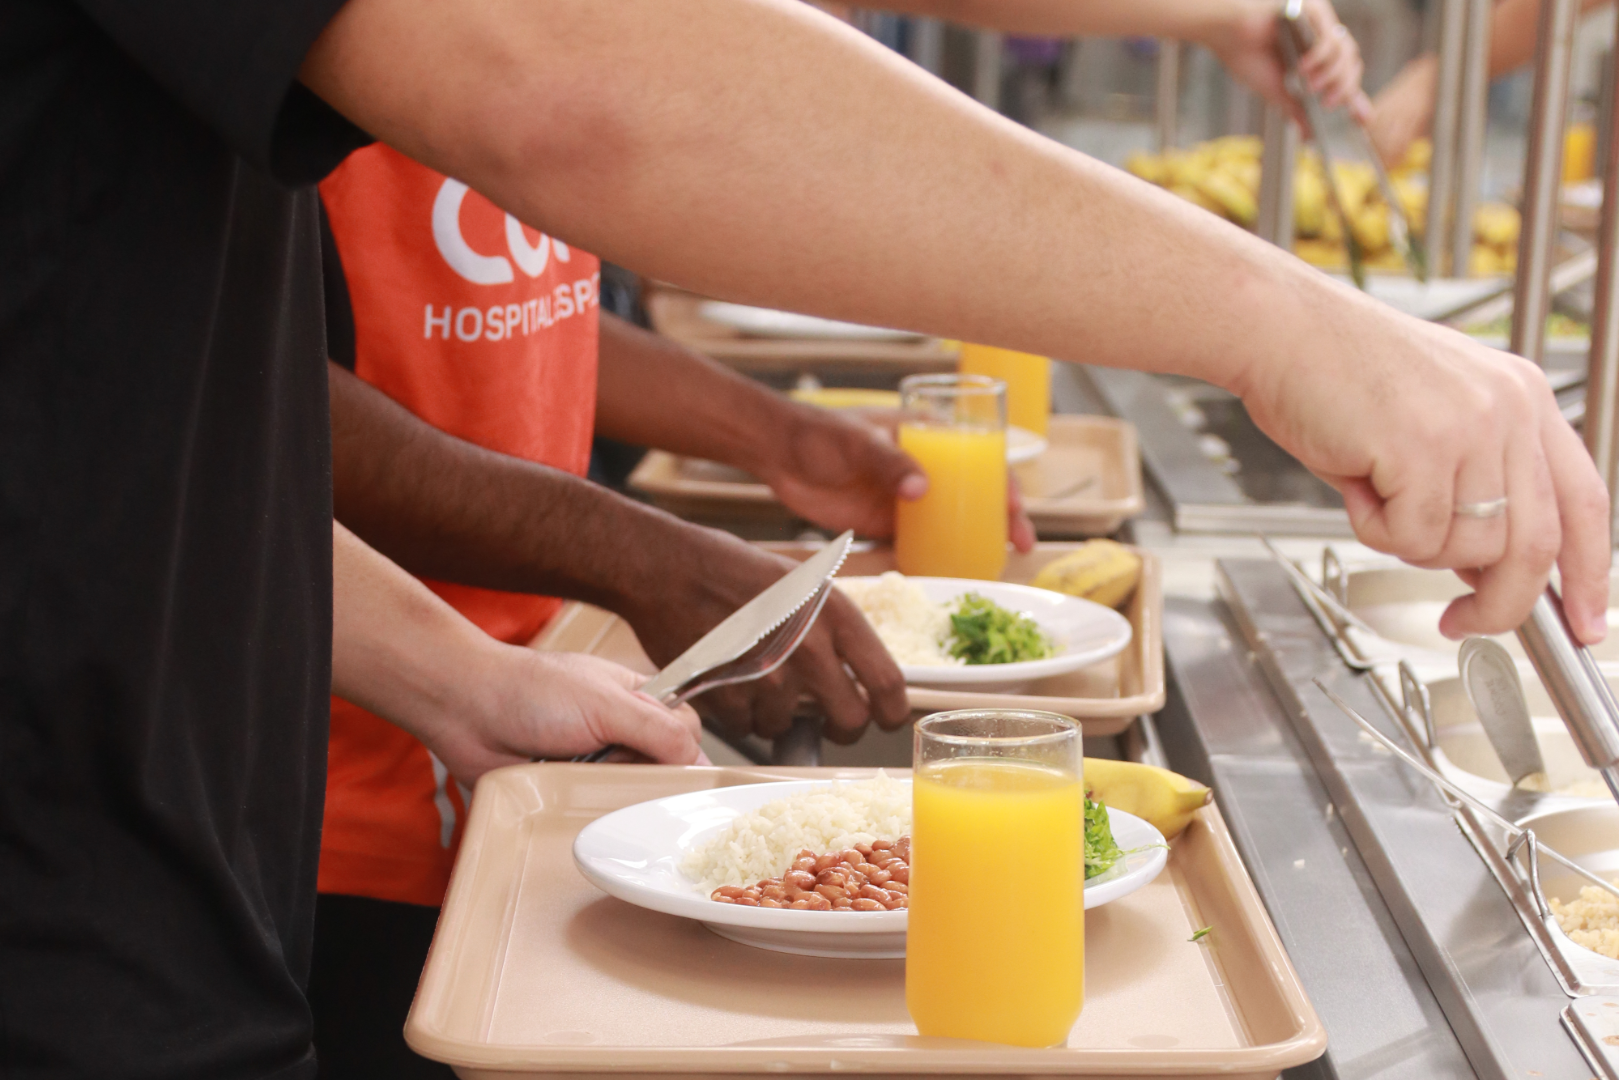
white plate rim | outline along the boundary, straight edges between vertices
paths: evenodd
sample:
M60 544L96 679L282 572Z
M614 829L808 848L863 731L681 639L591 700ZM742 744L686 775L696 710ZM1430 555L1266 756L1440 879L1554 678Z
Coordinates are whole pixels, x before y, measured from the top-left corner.
M1129 646L1134 632L1129 620L1113 609L1088 600L1029 585L968 579L916 576L906 580L917 583L932 602L943 602L976 590L1002 606L1031 615L1049 634L1052 628L1029 605L1042 605L1047 609L1080 612L1111 628L1111 634L1090 649L1067 651L1046 659L997 665L927 666L900 664L900 669L908 685L931 687L968 685L983 686L1022 684L1072 672L1116 656ZM875 580L872 576L850 577L838 581Z
M733 328L751 336L781 338L816 338L864 340L917 340L924 336L916 332L829 319L800 313L717 300L705 300L698 306L699 317Z
M600 833L634 819L636 813L671 812L677 814L706 805L712 811L717 805L733 812L726 818L717 813L700 831L690 832L683 838L693 844L742 813L779 798L846 780L829 779L738 784L663 797L615 810L584 826L571 845L575 865L584 877L603 892L640 907L709 924L808 934L885 935L904 934L907 912L820 912L742 907L715 903L698 891L694 882L690 892L675 893L649 886L628 875L612 872L603 856L588 850ZM1152 824L1125 812L1108 807L1115 838L1130 854L1118 865L1085 884L1085 910L1117 900L1151 883L1167 863L1168 845ZM678 861L684 849L657 859ZM909 785L909 777L899 779Z

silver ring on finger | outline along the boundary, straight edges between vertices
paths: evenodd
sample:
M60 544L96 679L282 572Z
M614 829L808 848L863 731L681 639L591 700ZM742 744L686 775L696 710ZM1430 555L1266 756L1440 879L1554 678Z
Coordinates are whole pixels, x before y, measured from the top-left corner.
M1495 499L1475 502L1457 503L1454 511L1457 516L1479 519L1487 519L1501 516L1506 512L1508 501L1506 495Z

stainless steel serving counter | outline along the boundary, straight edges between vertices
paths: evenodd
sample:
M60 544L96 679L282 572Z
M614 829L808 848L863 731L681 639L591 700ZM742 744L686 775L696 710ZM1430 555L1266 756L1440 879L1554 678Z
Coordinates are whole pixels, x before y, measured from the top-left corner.
M1299 1075L1345 1077L1588 1077L1592 1073L1559 1021L1568 1000L1493 877L1433 790L1358 732L1310 683L1319 676L1396 740L1405 738L1366 680L1346 668L1280 570L1270 561L1231 560L1216 567L1220 599L1171 599L1164 620L1171 698L1156 722L1169 765L1213 785L1247 863L1330 1034L1328 1053Z

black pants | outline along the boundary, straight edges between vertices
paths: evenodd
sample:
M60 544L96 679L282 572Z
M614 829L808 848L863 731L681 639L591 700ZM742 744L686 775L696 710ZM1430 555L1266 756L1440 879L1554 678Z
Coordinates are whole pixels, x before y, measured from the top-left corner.
M402 1031L436 925L438 908L333 894L319 894L309 991L320 1080L450 1080L455 1076L449 1067L418 1056L405 1044Z

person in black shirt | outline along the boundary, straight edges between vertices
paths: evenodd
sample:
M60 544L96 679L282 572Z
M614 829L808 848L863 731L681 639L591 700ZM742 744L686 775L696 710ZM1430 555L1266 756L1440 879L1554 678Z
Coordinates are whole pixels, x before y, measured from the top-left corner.
M339 6L337 0L130 4L0 0L0 539L0 1061L13 1077L296 1077L315 1071L305 995L320 823L332 608L328 429L316 194L307 186L368 138L294 81L306 50Z
M459 5L403 0L151 1L0 0L0 665L0 1058L15 1077L302 1077L314 1072L305 997L330 666L330 491L315 195L307 186L370 134L483 192L519 218L639 271L731 298L1087 360L1193 374L1236 390L1264 430L1342 491L1366 542L1429 565L1476 568L1479 590L1446 613L1448 633L1505 630L1525 615L1558 558L1573 627L1587 641L1603 636L1609 559L1607 494L1536 369L1353 295L1248 236L989 114L826 16L779 0L489 0ZM1506 496L1504 514L1469 514Z

